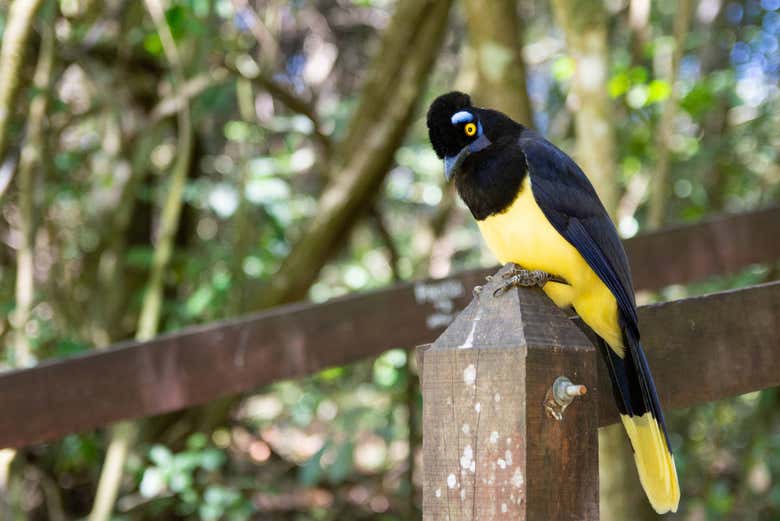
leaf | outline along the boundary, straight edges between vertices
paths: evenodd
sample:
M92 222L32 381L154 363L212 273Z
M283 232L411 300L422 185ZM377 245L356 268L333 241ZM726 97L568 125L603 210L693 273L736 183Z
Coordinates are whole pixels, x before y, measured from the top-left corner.
M185 490L192 488L193 482L193 476L190 474L180 469L172 474L169 481L169 485L172 491L179 493Z
M617 74L610 79L608 83L608 87L609 95L613 98L617 98L623 95L627 92L631 85L628 75L624 72L622 72Z
M149 467L144 472L143 477L139 486L139 492L143 497L150 498L157 496L164 490L165 484L164 473L158 467Z
M54 351L54 356L58 358L70 357L84 352L90 350L90 344L67 338L57 341Z
M209 284L201 287L186 301L185 308L185 312L188 317L192 318L200 316L207 308L214 296L214 290Z
M330 442L323 444L322 448L318 451L307 461L299 468L298 477L298 481L302 487L310 487L316 484L320 479L322 475L321 459L326 450L331 446Z
M170 466L173 460L173 456L170 450L166 447L162 445L154 445L149 451L149 457L151 461L160 467L165 467Z
M162 56L163 52L162 42L159 36L156 32L152 32L145 36L143 42L143 46L146 51L152 55L157 57Z
M187 448L191 450L200 450L205 448L208 442L207 436L203 433L197 432L199 433L194 433L188 437L187 442Z
M552 74L556 81L560 83L569 80L574 75L575 67L575 61L570 57L567 56L556 59L552 66Z
M338 484L344 481L352 472L353 466L354 442L348 441L338 447L336 456L334 461L327 469L328 478L331 483Z
M202 452L200 466L207 471L214 471L220 468L226 460L225 454L221 451L217 449L210 449Z
M699 82L680 100L680 106L693 117L699 117L711 109L715 99L715 96L707 82Z
M654 103L666 100L671 95L671 87L667 81L658 79L651 82L648 87L648 92L647 103Z

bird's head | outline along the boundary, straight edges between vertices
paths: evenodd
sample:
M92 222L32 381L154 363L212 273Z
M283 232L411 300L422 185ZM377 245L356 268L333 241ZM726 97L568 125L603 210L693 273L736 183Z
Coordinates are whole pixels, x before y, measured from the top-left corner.
M445 166L445 176L447 180L451 179L468 156L489 146L491 142L485 134L482 121L480 121L480 109L472 106L470 98L467 94L455 91L438 97L431 105L427 114L427 123L430 141L438 157L444 160Z

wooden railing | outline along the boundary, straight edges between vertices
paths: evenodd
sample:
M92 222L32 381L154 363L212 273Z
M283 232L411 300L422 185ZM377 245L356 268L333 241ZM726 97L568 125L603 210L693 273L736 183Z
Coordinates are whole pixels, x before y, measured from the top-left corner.
M154 415L201 404L224 395L246 391L280 380L308 375L325 368L373 356L393 347L412 347L435 339L471 298L471 288L484 282L484 276L493 270L477 270L442 279L393 286L384 290L336 299L323 304L296 304L233 320L188 329L146 342L127 342L108 349L0 375L0 447L19 447L102 426L118 420ZM641 308L640 316L646 347L665 404L680 407L780 384L780 329L780 284L773 284ZM641 236L625 241L638 289L655 289L673 283L685 283L718 273L732 272L749 264L780 260L780 207L749 214L719 217L697 224ZM616 421L610 402L598 400L599 424ZM691 367L706 376L695 386L689 386ZM598 386L605 387L606 377L601 375Z

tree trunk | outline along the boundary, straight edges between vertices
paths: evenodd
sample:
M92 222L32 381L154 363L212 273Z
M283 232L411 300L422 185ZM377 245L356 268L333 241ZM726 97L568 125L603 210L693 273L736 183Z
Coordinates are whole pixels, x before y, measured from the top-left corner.
M681 0L678 4L678 10L674 25L674 40L673 47L668 54L666 76L671 90L669 97L664 104L656 135L657 157L656 167L651 186L648 226L651 229L656 229L663 225L666 216L667 202L670 195L669 191L670 151L672 133L677 107L677 97L675 89L680 60L684 49L685 39L689 28L692 11L692 0Z
M650 0L630 0L628 19L631 32L631 40L632 60L634 64L642 64L644 55L644 49L651 37L649 24L651 3Z
M473 97L476 103L499 110L527 126L533 127L532 112L526 86L526 74L522 51L522 28L518 16L516 2L509 0L496 0L488 2L477 0L467 0L465 3L470 44L473 50L477 71L477 85Z
M613 109L609 98L607 86L609 67L607 13L601 0L553 0L553 6L556 18L564 31L569 52L575 62L575 74L569 101L575 114L577 144L575 154L577 161L591 181L605 206L612 216L616 208L618 196L615 137L612 122Z
M727 193L728 173L728 166L734 159L730 149L728 127L729 96L728 91L717 93L711 109L705 117L702 130L702 149L714 150L711 162L708 168L704 182L707 191L709 202L709 211L716 213L724 211ZM718 39L726 22L724 5L722 1L718 5L718 11L708 19L698 21L707 26L703 28L707 35L707 40L702 44L699 57L702 78L708 76L715 71L731 68L729 50L718 44Z
M44 143L43 133L46 117L54 57L54 37L52 16L47 16L42 36L42 42L33 82L37 94L30 104L27 132L18 168L18 185L21 239L17 257L16 299L13 323L15 331L14 348L14 365L24 367L34 364L34 358L28 336L25 331L33 305L34 293L34 270L33 254L35 245L36 223L36 178L40 178L39 171ZM51 5L47 10L53 13L55 5Z
M14 0L9 9L7 24L2 40L2 47L0 51L0 164L4 164L5 152L7 147L9 126L16 103L16 99L20 85L20 73L23 63L25 49L36 13L43 0Z
M44 145L44 131L54 59L54 33L52 20L57 8L53 2L47 7L45 19L42 25L42 41L34 76L33 85L37 92L30 105L27 131L18 168L18 197L20 232L20 243L17 256L15 307L11 322L14 332L12 346L12 366L25 367L35 364L35 358L26 328L31 316L34 300L34 257L36 230L36 206L37 178L44 177L40 173L42 152ZM23 493L22 478L14 469L23 465L13 465L17 451L5 450L0 462L0 495L4 496L3 504L4 515L16 519L26 519L24 511L16 504Z

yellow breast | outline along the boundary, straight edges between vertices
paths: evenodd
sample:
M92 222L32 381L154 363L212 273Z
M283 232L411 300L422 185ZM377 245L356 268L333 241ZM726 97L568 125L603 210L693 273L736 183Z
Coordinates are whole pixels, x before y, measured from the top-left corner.
M490 249L502 263L513 262L525 268L539 270L562 276L571 284L546 283L544 292L560 307L573 306L586 323L615 349L622 351L622 337L617 319L617 305L613 295L578 252L548 221L534 199L530 184L530 177L526 177L518 196L509 208L502 213L490 216L478 223L481 233Z

